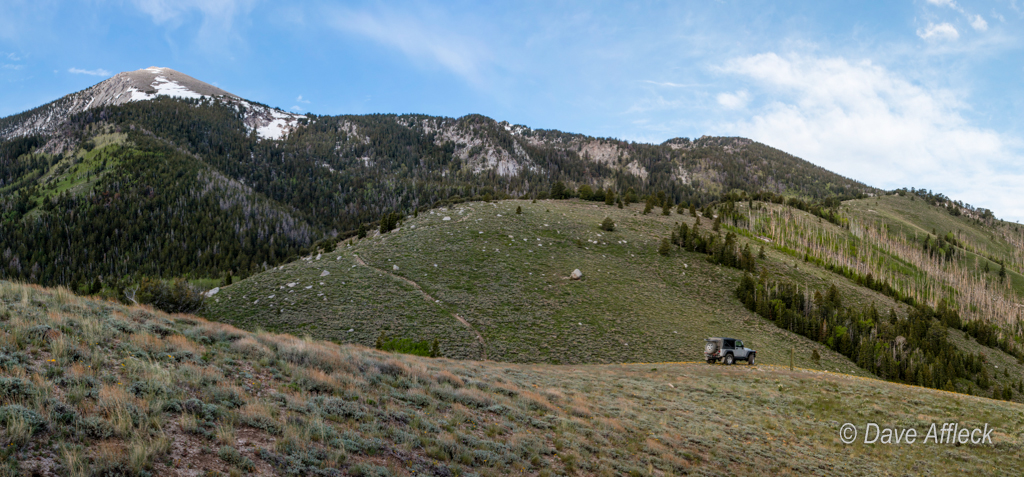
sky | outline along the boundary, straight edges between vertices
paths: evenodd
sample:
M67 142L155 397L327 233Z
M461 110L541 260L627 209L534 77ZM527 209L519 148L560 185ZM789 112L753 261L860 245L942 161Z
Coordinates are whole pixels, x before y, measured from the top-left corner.
M1018 113L1024 108L1024 0L790 1L729 0L682 2L521 1L517 2L360 2L229 0L3 0L0 4L0 117L18 113L90 86L116 73L156 66L172 68L243 97L291 111L320 114L415 113L453 117L476 113L522 125L654 144L676 137L743 136L770 145L850 178L887 190L903 187L927 189L993 211L1002 219L1024 221L1024 117Z

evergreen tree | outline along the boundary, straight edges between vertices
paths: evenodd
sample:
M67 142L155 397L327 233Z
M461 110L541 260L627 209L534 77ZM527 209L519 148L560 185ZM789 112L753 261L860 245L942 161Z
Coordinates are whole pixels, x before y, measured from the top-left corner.
M615 227L615 225L613 221L610 217L606 217L602 222L600 227L602 230L609 231L614 231Z
M516 213L517 215L521 215L522 214L522 210L521 206L517 206Z
M604 200L606 205L610 206L615 204L616 200L616 196L613 190L610 187L606 189L605 194Z
M557 181L551 186L550 193L550 197L557 200L566 198L567 193L567 189L565 185L562 181Z
M658 253L664 256L668 256L671 251L671 246L670 242L668 238L663 238L660 246L658 250Z

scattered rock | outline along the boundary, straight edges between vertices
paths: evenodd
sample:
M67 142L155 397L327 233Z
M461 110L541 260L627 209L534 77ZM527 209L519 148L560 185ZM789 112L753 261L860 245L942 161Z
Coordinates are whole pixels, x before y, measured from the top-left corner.
M575 269L571 274L569 278L572 280L578 280L582 278L583 274L579 269Z
M212 289L205 293L205 295L207 298L211 297L216 294L220 291L219 287L216 287Z
M316 255L316 260L321 260L321 258L322 254L318 253L317 257Z
M286 283L289 288L291 288L298 284L295 282Z
M354 329L350 328L350 329L346 331L349 333L354 332Z
M393 265L393 271L397 271L399 270L399 266L397 265Z
M450 216L446 216L441 220L446 221L450 221L451 219L451 217Z
M322 277L324 277L330 275L330 272L326 270L325 270L319 275Z

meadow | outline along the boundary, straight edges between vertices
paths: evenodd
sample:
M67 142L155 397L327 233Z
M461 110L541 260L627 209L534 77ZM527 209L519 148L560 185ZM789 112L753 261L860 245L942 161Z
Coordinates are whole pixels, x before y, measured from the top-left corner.
M148 308L78 297L65 290L0 282L0 475L359 475L364 476L631 475L636 476L750 474L783 475L1021 474L1024 409L1022 405L822 371L769 365L731 366L683 363L589 365L521 364L411 356L263 331L253 333L190 315L170 315ZM839 427L847 421L861 427L872 421L883 427L913 427L923 435L932 423L995 428L990 445L916 445L842 444Z

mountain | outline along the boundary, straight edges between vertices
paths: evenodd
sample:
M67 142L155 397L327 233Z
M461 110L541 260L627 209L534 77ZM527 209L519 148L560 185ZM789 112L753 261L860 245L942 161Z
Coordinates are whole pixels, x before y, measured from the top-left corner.
M0 139L55 134L75 115L92 110L163 97L211 101L234 108L242 113L247 130L255 130L261 138L279 139L296 127L301 116L250 102L219 88L168 68L150 67L145 69L120 73L94 86L66 96L46 105L0 120ZM66 144L60 143L49 148L59 153Z
M299 116L247 100L168 68L151 68L117 75L94 86L35 109L0 120L0 277L52 285L61 284L80 290L99 279L101 288L120 297L125 286L144 277L218 280L226 275L247 276L308 252L315 241L344 238L388 215L474 198L547 197L555 183L565 184L564 195L577 195L580 185L625 197L631 189L637 198L662 191L674 202L703 207L732 191L769 192L813 201L878 193L876 189L837 175L765 145L739 138L674 139L658 146L517 126L473 114L459 119L419 115Z
M0 326L6 339L0 344L0 424L4 426L2 472L7 475L324 475L714 475L727 467L741 474L775 474L787 471L803 474L882 475L897 469L932 475L1019 475L1024 465L1019 457L1020 405L826 372L780 366L715 366L679 363L571 366L531 365L426 358L261 331L253 333L197 317L78 297L61 288L49 289L0 281ZM930 428L954 421L962 428L988 430L990 442L963 446L924 440ZM917 431L916 443L889 446L862 443L867 422ZM856 444L845 445L837 437L843 422L855 423L860 431Z

